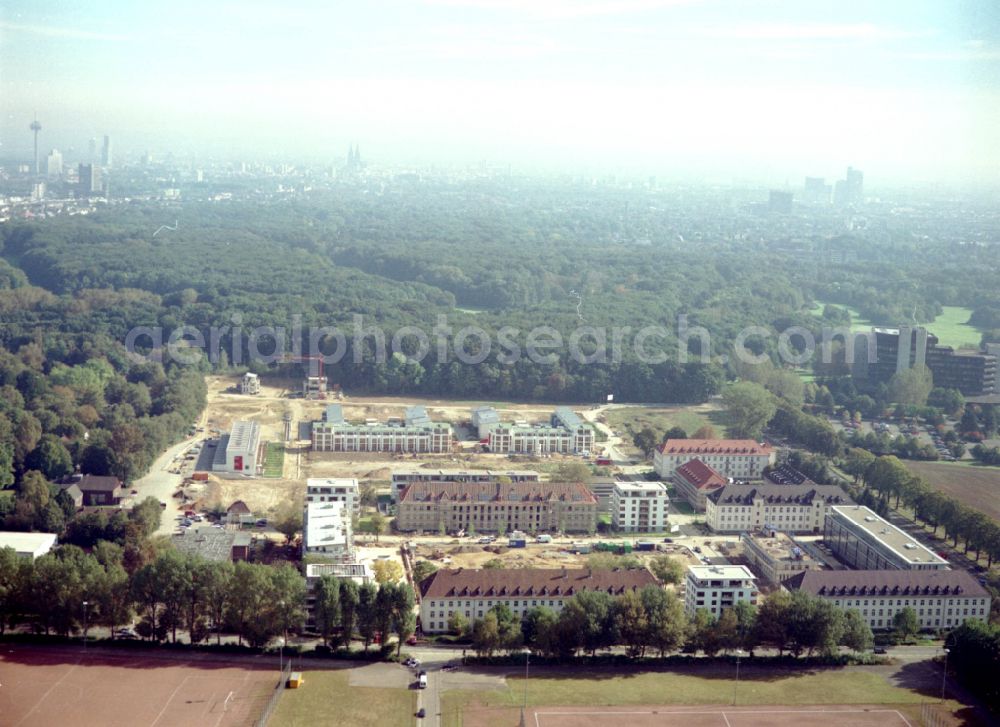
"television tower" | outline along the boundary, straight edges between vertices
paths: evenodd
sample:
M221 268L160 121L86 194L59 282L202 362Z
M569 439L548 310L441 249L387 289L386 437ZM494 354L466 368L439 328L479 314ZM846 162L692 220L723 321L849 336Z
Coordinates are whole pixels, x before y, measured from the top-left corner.
M36 117L28 128L34 132L34 172L37 177L40 172L38 146L38 132L42 129L41 125L37 120L37 114Z

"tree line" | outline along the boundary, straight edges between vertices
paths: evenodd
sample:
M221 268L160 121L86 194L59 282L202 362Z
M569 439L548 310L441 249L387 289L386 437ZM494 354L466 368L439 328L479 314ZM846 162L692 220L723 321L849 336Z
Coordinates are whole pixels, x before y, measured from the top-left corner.
M507 605L499 605L469 624L463 615L455 611L448 622L451 633L468 635L478 656L488 657L500 652L510 653L526 647L544 656L572 658L582 653L591 654L621 645L629 656L664 655L678 650L709 655L766 647L795 655L833 655L841 645L859 653L871 649L873 642L872 630L856 610L841 610L825 600L802 591L776 592L764 600L759 609L741 601L717 618L702 608L689 619L677 595L656 585L615 596L599 591L584 591L566 600L560 612L548 607L533 607L519 620Z
M134 623L136 635L153 642L178 641L179 632L192 644L221 640L224 634L236 635L238 643L261 648L278 636L307 631L307 590L305 578L290 564L272 565L207 560L168 548L133 569L122 546L102 540L89 552L70 544L33 560L19 558L12 548L0 549L0 634L21 624L34 632L68 636L87 627L104 626L114 631ZM346 646L356 633L364 642L366 651L375 640L385 647L391 633L402 643L415 631L414 594L410 585L393 583L356 585L352 581L325 576L315 584L315 629L328 644Z

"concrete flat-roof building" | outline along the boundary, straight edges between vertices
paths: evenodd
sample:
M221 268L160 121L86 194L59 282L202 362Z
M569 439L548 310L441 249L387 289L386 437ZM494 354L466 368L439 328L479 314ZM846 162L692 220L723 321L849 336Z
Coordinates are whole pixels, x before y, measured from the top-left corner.
M745 558L753 569L769 584L777 585L803 571L810 570L820 570L824 565L815 559L791 537L785 533L771 530L766 532L742 532L740 538Z
M488 439L490 429L495 425L500 423L500 418L498 413L493 406L480 406L472 409L471 418L472 425L476 429L478 438L482 440Z
M359 484L357 478L307 478L305 502L343 502L351 513L355 515L360 514L360 503Z
M624 532L662 532L667 526L668 497L666 485L661 482L642 482L618 482L614 484L611 502L612 525L618 530Z
M19 532L11 531L0 531L0 549L7 547L13 549L18 557L33 560L51 551L57 541L57 535L52 533Z
M615 596L650 586L659 586L659 581L646 568L622 569L511 568L507 569L459 569L439 569L418 585L421 593L420 620L422 630L426 633L441 633L447 631L449 618L457 610L471 623L495 606L507 605L518 620L532 608L544 606L558 612L563 608L565 600L585 591L600 591Z
M214 456L212 467L213 471L249 475L255 475L257 470L257 462L260 445L260 428L257 422L249 420L238 420L233 422L232 429L228 434L221 437Z
M398 501L403 491L410 484L417 482L494 483L503 480L513 482L538 482L540 477L538 472L526 470L488 470L414 469L393 472L391 478L391 489L394 500Z
M873 630L893 629L893 619L897 612L909 607L916 612L921 630L954 629L972 618L988 622L991 608L991 595L967 572L960 570L893 570L837 571L810 571L801 573L785 581L783 585L787 590L801 590L829 601L836 607L857 610Z
M324 576L332 576L340 580L350 580L359 586L374 581L373 575L367 564L361 563L341 563L310 563L305 566L305 573L307 590L306 601L307 624L309 628L315 628L315 590L317 581Z
M755 607L758 594L755 575L745 566L739 565L713 566L689 566L685 586L685 610L690 617L699 609L704 609L718 619L724 610L733 607L739 602L746 602Z
M353 556L353 548L351 522L351 514L344 502L309 502L305 507L303 530L303 556L315 556L332 560L338 560L350 562Z
M885 570L890 569L913 570L943 570L951 568L947 561L900 529L879 516L868 507L856 506L835 506L828 509L825 520L824 541L843 562L858 570Z

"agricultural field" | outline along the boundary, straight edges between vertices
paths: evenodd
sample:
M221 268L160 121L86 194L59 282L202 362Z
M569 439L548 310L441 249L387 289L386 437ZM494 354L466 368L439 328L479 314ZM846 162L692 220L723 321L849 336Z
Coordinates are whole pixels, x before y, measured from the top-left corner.
M949 463L927 462L904 460L904 464L910 471L926 480L932 487L987 515L1000 523L1000 468L963 462Z
M619 674L609 671L546 673L530 676L527 687L527 701L530 706L557 705L577 708L631 705L708 705L731 704L736 696L737 705L892 705L909 713L928 697L919 690L896 686L874 669L851 668L794 671L786 667L756 666L743 660L738 686L733 678L733 666L718 663L685 666L683 672L673 671ZM443 725L457 727L465 722L464 714L471 716L482 710L497 709L498 723L509 715L502 708L511 708L510 716L520 706L525 694L523 674L513 673L507 676L507 688L494 691L445 691L442 698ZM949 702L946 707L954 711L962 708L957 702Z

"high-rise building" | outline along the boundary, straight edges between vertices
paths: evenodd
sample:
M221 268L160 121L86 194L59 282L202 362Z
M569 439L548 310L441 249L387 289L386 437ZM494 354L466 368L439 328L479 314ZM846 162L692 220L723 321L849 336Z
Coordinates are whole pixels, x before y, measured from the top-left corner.
M93 164L80 164L78 175L79 179L78 186L80 196L88 196L101 193L100 168Z
M841 206L857 204L863 202L863 172L852 167L848 167L845 179L837 181L834 190L834 203Z
M62 175L63 171L63 158L61 153L56 149L52 149L46 159L46 175L50 177L57 177Z
M830 185L826 184L824 178L810 177L806 177L803 190L803 200L808 203L815 204L829 204L831 200L832 189Z
M38 134L42 127L36 117L28 128L33 132L34 140L34 174L37 176L40 172L38 145Z
M101 157L101 163L103 167L108 168L112 167L112 152L111 137L105 134L104 138Z
M97 150L97 143L96 138L92 137L88 143L88 156L87 161L92 163L96 160Z

